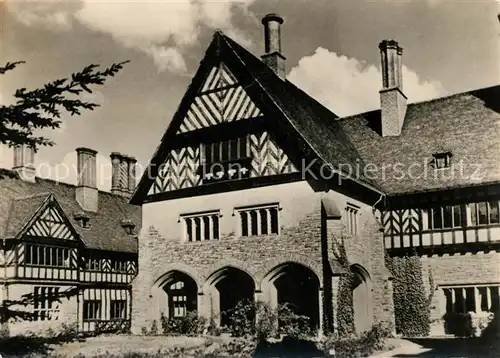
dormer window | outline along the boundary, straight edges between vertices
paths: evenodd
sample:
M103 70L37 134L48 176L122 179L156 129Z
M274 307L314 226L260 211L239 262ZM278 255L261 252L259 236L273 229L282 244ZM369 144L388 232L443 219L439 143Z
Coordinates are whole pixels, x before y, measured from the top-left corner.
M435 169L440 169L447 168L451 166L451 161L452 153L450 152L440 152L442 153L437 153L433 154L433 164Z
M91 225L90 224L90 217L84 212L78 212L74 214L74 219L77 221L81 228L86 229L90 229Z
M129 219L124 219L123 221L122 219L121 226L124 228L128 235L132 235L134 234L135 224Z

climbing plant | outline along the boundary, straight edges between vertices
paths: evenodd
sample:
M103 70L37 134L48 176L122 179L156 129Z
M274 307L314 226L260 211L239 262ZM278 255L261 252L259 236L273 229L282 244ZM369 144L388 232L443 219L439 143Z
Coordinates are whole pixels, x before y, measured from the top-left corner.
M336 317L337 323L337 328L339 336L344 337L349 335L355 332L354 321L354 313L352 287L354 278L354 274L351 270L350 263L348 259L344 241L344 235L339 238L333 237L333 254L335 258L345 271L340 277L337 298L337 313Z
M420 257L415 253L400 257L391 257L386 254L386 265L393 275L393 294L396 331L401 334L408 337L423 336L427 336L430 332L430 310L434 285L432 275L432 271L429 271L429 281L430 291L427 296L424 286L424 280L422 270L422 263Z

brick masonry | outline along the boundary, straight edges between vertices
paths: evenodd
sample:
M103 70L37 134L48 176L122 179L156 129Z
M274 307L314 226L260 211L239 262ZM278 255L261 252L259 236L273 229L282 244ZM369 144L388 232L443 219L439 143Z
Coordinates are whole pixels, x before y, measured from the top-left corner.
M337 193L315 193L305 181L237 192L216 194L203 197L182 199L153 204L151 208L143 207L143 228L139 240L139 273L133 283L132 331L138 334L142 327L149 327L153 320L159 318L158 298L166 300L166 295L157 297L154 286L171 270L181 271L191 276L198 285L198 308L200 315L210 316L210 309L206 281L217 270L229 266L242 270L252 276L258 297L263 289L263 282L267 274L274 268L286 262L297 263L306 267L318 277L321 291L332 290L331 277L328 266L329 252L332 234L337 234L341 227L341 221L327 223L322 211L321 198L331 197L342 211L347 201L359 206L359 236L350 238L346 244L352 262L362 265L370 274L372 281L373 320L387 319L392 321L392 292L387 283L387 271L384 266L382 237L378 229L378 225L371 213L371 206L351 200ZM237 238L238 218L232 215L232 209L239 206L258 203L264 204L274 202L280 202L280 235ZM219 205L222 215L220 225L221 239L217 241L194 242L182 242L179 214L216 209ZM333 304L331 294L323 294L326 313Z

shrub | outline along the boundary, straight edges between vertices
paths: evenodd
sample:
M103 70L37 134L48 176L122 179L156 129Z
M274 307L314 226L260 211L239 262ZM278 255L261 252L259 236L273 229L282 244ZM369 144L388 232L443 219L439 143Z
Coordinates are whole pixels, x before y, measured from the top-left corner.
M327 357L333 349L336 358L366 357L371 355L376 351L384 349L387 347L387 339L391 336L392 332L391 325L386 322L379 322L374 324L370 330L359 334L352 334L348 336L342 337L337 333L328 337L327 338L322 347Z
M160 319L161 326L163 334L168 335L189 335L187 336L201 335L205 329L207 325L207 319L198 316L197 312L188 312L186 316L180 317L166 317L162 312Z
M228 317L229 323L229 327L227 327L233 337L238 337L251 336L255 334L255 324L256 304L252 301L240 301L234 308L221 313L221 315Z
M453 334L460 337L473 337L475 332L472 321L472 317L470 313L447 313L443 316L445 323L445 329L446 333Z
M315 333L311 328L310 324L309 317L297 314L292 310L288 304L284 304L279 306L278 307L277 313L279 325L278 331L279 333L292 338L298 338L296 339L311 337Z

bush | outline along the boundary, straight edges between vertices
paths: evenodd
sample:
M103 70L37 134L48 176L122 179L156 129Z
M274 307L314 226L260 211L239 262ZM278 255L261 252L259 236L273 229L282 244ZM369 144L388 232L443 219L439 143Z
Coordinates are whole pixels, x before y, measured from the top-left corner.
M233 337L238 337L253 336L255 333L255 316L257 308L255 303L252 301L240 301L234 308L221 313L222 316L228 317L229 323L229 331Z
M323 344L323 349L327 357L331 351L335 351L335 357L338 358L364 357L369 356L376 351L382 350L387 347L387 340L392 334L391 324L387 322L379 322L374 324L370 330L360 334L352 334L346 337L341 337L337 334L329 336Z
M288 337L300 339L310 337L315 334L311 328L310 324L309 317L297 314L292 310L288 304L278 306L277 315L279 318L279 324L278 333L284 335Z
M447 313L443 316L445 323L445 329L446 333L455 335L459 337L473 337L475 332L472 321L472 317L470 313Z
M207 320L202 317L198 317L197 312L188 312L186 316L180 317L166 317L162 312L160 320L163 335L183 335L192 336L201 335L204 331L207 325Z

